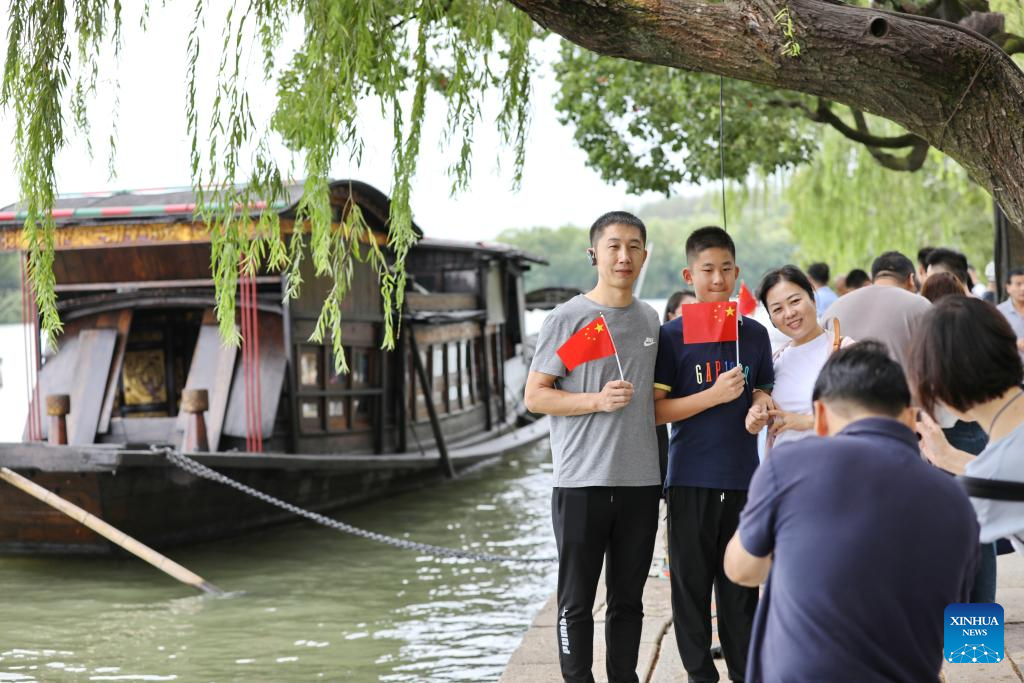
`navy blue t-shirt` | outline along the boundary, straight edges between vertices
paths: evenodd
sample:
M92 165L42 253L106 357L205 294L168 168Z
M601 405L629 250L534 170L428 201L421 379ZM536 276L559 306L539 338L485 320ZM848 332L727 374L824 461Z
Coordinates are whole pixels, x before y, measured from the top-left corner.
M851 424L833 438L812 437L775 447L754 475L739 526L740 542L748 552L761 558L773 553L773 566L754 620L746 681L937 681L943 658L944 609L951 603L967 602L978 555L979 528L970 501L955 481L921 459L915 434L899 422L885 418L866 418Z
M771 389L774 379L771 347L767 331L755 320L743 316L739 331L739 355L747 381L743 394L732 402L715 406L684 420L673 423L666 486L683 486L737 490L747 489L751 477L758 464L757 437L748 433L745 427L745 419L752 402L753 388ZM685 397L711 388L720 374L736 366L736 342L683 344L683 319L678 317L662 325L655 372L655 389L667 390L669 398Z

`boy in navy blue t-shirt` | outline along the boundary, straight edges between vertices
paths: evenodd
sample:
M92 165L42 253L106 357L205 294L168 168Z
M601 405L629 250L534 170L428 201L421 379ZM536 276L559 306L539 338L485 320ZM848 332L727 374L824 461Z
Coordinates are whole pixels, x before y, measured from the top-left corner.
M656 422L673 422L666 487L669 516L669 551L674 629L681 658L691 681L719 681L719 676L711 655L711 595L715 586L718 631L731 680L744 681L748 646L758 599L758 590L732 584L721 569L727 543L737 528L740 512L745 505L749 483L758 463L756 435L746 430L747 411L754 405L764 414L771 405L770 393L774 379L769 337L765 328L751 318L741 318L737 342L682 343L686 312L661 327L654 386ZM729 302L740 269L735 264L735 245L723 228L706 227L694 231L686 241L687 267L682 271L685 282L692 285L699 302Z

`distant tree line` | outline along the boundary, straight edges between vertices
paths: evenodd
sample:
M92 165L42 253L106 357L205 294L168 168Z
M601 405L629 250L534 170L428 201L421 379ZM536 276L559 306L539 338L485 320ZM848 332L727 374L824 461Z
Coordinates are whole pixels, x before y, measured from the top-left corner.
M651 256L641 295L645 298L665 298L684 286L680 272L686 263L684 250L685 239L692 230L703 225L721 225L720 196L711 193L695 197L676 197L648 205L637 212L648 227L648 240ZM588 227L563 226L558 228L537 227L505 230L498 236L498 240L545 258L551 265L534 267L524 276L527 290L558 286L587 290L595 284L596 276L584 252L588 245ZM785 213L780 202L773 205L754 201L739 202L737 197L730 197L730 206L734 207L727 226L737 245L741 277L752 290L764 272L793 258L794 250L784 223Z

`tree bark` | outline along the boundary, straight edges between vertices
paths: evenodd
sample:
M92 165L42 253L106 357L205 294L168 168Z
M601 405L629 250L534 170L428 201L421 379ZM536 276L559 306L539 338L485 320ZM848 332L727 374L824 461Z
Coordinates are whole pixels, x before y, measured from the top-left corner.
M894 121L958 161L979 184L988 189L1014 223L1024 226L1024 75L1006 53L988 39L961 26L925 17L836 4L827 0L509 0L543 26L598 54L710 73L819 96ZM794 24L793 38L786 37L783 25L773 18L786 7ZM799 57L784 56L781 51L790 39L800 44Z

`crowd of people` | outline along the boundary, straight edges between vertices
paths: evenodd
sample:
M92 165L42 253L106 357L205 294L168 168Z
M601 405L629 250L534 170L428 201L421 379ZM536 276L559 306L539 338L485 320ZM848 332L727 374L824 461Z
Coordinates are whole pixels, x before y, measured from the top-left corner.
M995 288L978 284L963 254L948 248L922 248L917 264L894 250L876 256L868 273L855 269L832 282L827 264L784 265L765 274L756 290L758 314L744 317L732 298L741 272L735 243L718 227L697 228L686 240L682 279L689 288L670 297L663 316L632 294L646 257L646 227L627 212L610 212L592 224L587 254L598 275L596 287L553 310L541 327L524 397L528 410L550 415L553 471L552 519L559 559L557 648L564 681L593 681L593 605L603 567L606 587L606 668L609 681L636 681L645 586L657 531L660 498L667 508L668 560L675 641L690 681L719 681L712 651L712 595L721 647L730 680L936 680L942 663L943 611L949 603L995 601L996 540L1007 539L1024 554L1024 502L969 496L952 474L1012 487L1024 474L1024 267L1006 275L1007 300L995 306ZM695 335L700 305L719 321L736 320L733 335L709 340ZM567 340L584 332L598 352L569 362L563 353ZM660 456L656 425L669 425Z

